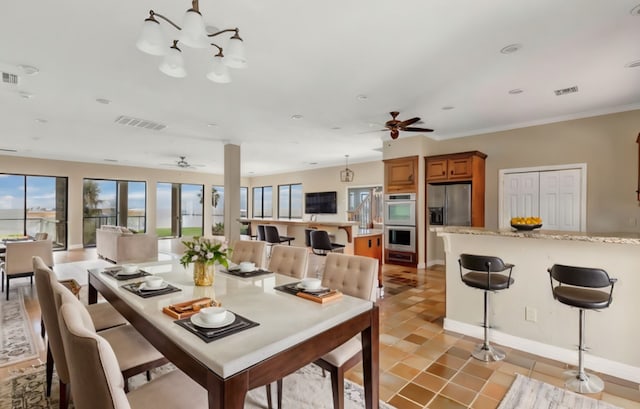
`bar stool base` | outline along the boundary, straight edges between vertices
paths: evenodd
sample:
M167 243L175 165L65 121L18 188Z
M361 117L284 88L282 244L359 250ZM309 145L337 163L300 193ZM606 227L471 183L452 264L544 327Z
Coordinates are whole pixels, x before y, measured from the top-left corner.
M472 353L472 356L476 359L486 362L497 361L503 360L507 355L501 350L490 345L482 344L478 344Z
M565 382L565 386L567 389L577 393L600 393L604 388L604 382L598 376L584 372L581 375L579 371L572 370L564 373L566 377Z

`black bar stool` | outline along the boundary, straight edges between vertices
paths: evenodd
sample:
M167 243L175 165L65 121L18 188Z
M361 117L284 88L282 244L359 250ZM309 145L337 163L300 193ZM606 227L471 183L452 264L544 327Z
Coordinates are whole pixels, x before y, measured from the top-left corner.
M485 362L503 360L507 356L503 351L490 345L488 338L489 319L488 321L489 300L488 296L490 291L496 291L506 289L515 281L511 278L512 269L515 265L504 263L499 257L467 254L461 254L459 259L460 273L462 281L468 286L484 290L484 319L483 323L484 333L484 338L483 343L478 345L472 353L472 357ZM503 274L498 273L509 270L508 276ZM463 268L470 271L463 275Z
M604 382L594 374L587 374L584 368L584 352L586 348L584 344L585 323L584 310L597 310L607 308L611 304L614 285L617 279L609 277L606 271L596 268L577 267L555 264L549 270L551 287L554 299L564 304L579 308L579 352L578 371L566 371L565 387L572 391L580 393L598 393L604 389ZM596 290L595 288L605 288L610 287L609 291ZM558 281L558 285L554 287L554 280Z

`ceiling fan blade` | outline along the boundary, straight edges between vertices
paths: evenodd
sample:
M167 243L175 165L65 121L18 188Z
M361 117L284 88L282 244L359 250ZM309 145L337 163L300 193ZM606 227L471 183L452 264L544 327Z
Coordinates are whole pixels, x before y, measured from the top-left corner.
M420 119L419 117L415 117L404 121L402 121L397 125L402 128L403 128L413 124L421 120Z
M433 132L433 129L424 128L412 127L407 127L403 129L404 131L421 132Z

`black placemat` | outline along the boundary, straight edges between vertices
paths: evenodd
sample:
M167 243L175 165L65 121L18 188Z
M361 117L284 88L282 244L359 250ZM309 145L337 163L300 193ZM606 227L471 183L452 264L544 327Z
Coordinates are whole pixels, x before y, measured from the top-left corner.
M247 272L243 272L238 269L229 269L227 270L223 270L224 273L235 276L243 278L251 278L263 275L272 274L270 271L261 269L257 269L253 271Z
M214 341L247 329L261 325L256 322L234 313L236 318L235 318L234 322L224 327L218 328L202 328L195 325L191 322L190 318L186 318L174 321L177 324L194 334L207 343Z
M165 288L160 289L156 290L140 290L139 287L145 282L143 281L122 285L121 287L143 298L148 298L167 294L175 292L182 291L181 289L174 286L170 284Z
M274 287L274 289L284 292L289 294L296 295L301 292L305 292L312 295L321 296L330 292L330 288L323 288L316 291L305 291L297 286L300 284L300 281L292 283L286 284Z
M133 274L122 274L123 270L122 267L107 267L102 272L116 279L116 280L123 281L143 277L151 274L147 272L142 270L137 270L137 272Z

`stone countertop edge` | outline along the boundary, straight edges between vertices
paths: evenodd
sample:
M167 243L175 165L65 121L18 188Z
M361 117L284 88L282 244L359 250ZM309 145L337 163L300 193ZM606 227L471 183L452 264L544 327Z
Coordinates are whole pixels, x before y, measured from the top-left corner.
M361 229L355 230L354 228L354 237L364 237L380 235L384 233L385 232L381 229Z
M628 232L595 233L585 232L578 232L558 231L538 229L530 231L516 231L512 229L491 229L462 226L433 226L429 230L438 234L443 233L478 235L497 236L519 238L529 238L555 240L578 241L600 243L625 244L640 245L640 233Z

